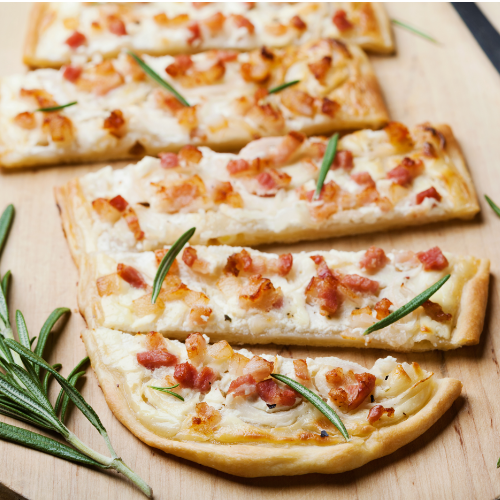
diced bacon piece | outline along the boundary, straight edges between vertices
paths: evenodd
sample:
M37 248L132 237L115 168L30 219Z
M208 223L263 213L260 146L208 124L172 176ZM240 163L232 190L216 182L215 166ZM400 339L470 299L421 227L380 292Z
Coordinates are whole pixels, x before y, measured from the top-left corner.
M270 280L259 275L255 275L250 277L243 291L244 293L239 296L239 302L241 307L245 309L255 308L267 312L274 308L280 308L283 303L283 293L280 287L276 288Z
M246 249L242 249L240 252L230 255L224 268L224 273L233 275L238 276L241 271L248 272L252 269L252 258Z
M368 423L372 424L379 420L385 412L389 416L387 417L391 417L393 416L395 412L394 408L385 408L381 405L377 405L373 407L372 407L369 412L367 417Z
M360 267L370 272L377 272L385 267L385 266L389 261L383 249L378 247L372 246L369 247L360 261Z
M86 43L86 36L81 33L77 31L76 30L73 34L66 39L65 43L73 50Z
M326 373L325 374L325 378L327 382L331 385L341 385L344 381L345 380L344 373L342 368L334 368Z
M272 372L274 367L274 363L266 360L259 356L253 356L243 370L243 375L251 375L257 383L268 378Z
M33 130L36 126L36 121L34 113L28 112L22 112L14 117L13 122L18 126L26 130Z
M195 389L201 392L206 392L210 391L211 385L216 381L218 377L218 373L213 370L212 368L205 366L201 370L198 374L195 381L194 386Z
M435 321L442 323L446 322L452 319L452 315L444 312L441 305L437 303L428 300L422 304L426 314L432 318Z
M175 78L185 74L194 64L190 56L182 54L184 55L179 55L174 58L174 62L168 65L165 69L166 73Z
M303 381L308 381L311 379L309 371L306 360L302 359L296 359L292 361L294 366L295 377Z
M341 9L340 9L335 12L333 16L332 21L340 32L344 32L352 29L353 28L353 24L347 19L347 15L345 11Z
M402 186L406 186L412 182L414 178L421 174L423 170L423 164L421 160L414 160L408 157L405 157L400 164L390 171L388 172L387 177L392 180L396 183Z
M42 126L42 131L50 135L53 142L62 145L67 144L72 141L74 134L72 121L68 117L58 113L48 113L44 118Z
M437 152L432 144L428 142L424 142L422 149L422 154L425 156L429 158L437 158L438 156Z
M302 20L300 16L296 15L291 18L290 23L291 26L300 31L307 29L307 24Z
M206 189L202 179L197 175L192 176L192 177L172 182L165 186L165 185L156 184L157 190L157 194L159 198L159 210L169 213L174 213L190 205L196 200L204 197L206 193Z
M331 56L324 56L323 58L317 61L307 64L309 69L314 76L320 83L324 83L324 80L328 72L332 65L332 60Z
M113 224L119 220L121 216L120 211L111 205L109 201L103 198L98 198L92 202L92 207L97 213L100 219L107 222Z
M141 273L133 267L120 263L117 266L117 272L118 276L135 288L143 289L147 289L148 286L143 277Z
M291 177L287 174L274 169L269 169L257 175L256 179L259 186L255 192L258 196L269 197L275 196L279 190L287 187L291 181Z
M180 125L186 128L190 131L194 131L198 127L197 106L192 106L190 107L184 107L176 113L177 118L179 125Z
M291 131L282 139L271 158L273 166L280 166L285 164L289 161L292 156L300 147L307 137L303 134L295 131Z
M232 14L230 17L233 23L239 28L245 28L250 35L254 34L255 30L254 26L245 16L237 14Z
M159 368L171 366L176 364L178 360L176 356L168 352L165 348L164 348L143 352L137 354L137 359L138 363L144 367L149 370L154 370Z
M194 388L198 373L196 368L189 362L181 363L175 366L174 375L175 380L179 383L182 388Z
M109 204L117 210L121 212L122 212L127 208L128 204L128 203L121 195L117 195L109 201Z
M98 293L100 297L111 295L118 293L121 287L119 277L116 273L114 273L100 277L96 281L96 285Z
M187 28L191 34L187 40L187 41L189 45L198 45L202 40L202 35L200 27L198 23L194 22L187 26Z
M337 151L333 162L330 168L334 170L337 169L342 168L348 171L354 167L353 160L353 156L352 151L344 150Z
M350 289L356 292L368 293L377 294L379 290L380 286L379 282L370 279L356 274L349 274L351 275L346 275L341 279L341 283Z
M108 130L110 134L117 138L122 138L125 134L125 128L126 122L124 118L121 110L118 109L111 111L110 115L104 120L103 129Z
M411 136L409 131L406 126L398 122L390 122L384 129L391 143L396 150L408 150L412 148L414 144Z
M307 286L305 292L306 298L306 302L311 305L313 304L319 306L321 315L326 316L333 315L337 309L339 304L338 291L337 293L338 284L337 280L331 276L326 276L324 277L313 277Z
M186 247L183 252L182 259L185 264L192 269L197 272L204 274L210 272L209 264L206 260L198 258L196 249L192 247Z
M292 268L293 264L293 257L291 253L283 254L279 255L277 259L269 259L266 264L267 264L267 268L269 272L277 273L279 275L284 277L284 276L288 275Z
M214 52L218 60L219 60L225 63L226 62L235 61L238 57L238 52L234 50L215 50Z
M326 97L323 97L321 107L321 112L326 115L331 117L332 118L334 117L340 108L340 104L335 101L330 99Z
M192 333L186 338L185 345L189 359L193 364L197 365L203 362L207 352L207 344L205 338L199 333Z
M282 406L294 406L297 397L299 397L297 393L287 386L282 387L273 379L267 379L257 384L257 392L260 398L268 404L274 404Z
M442 198L438 191L433 187L421 192L416 195L416 204L419 205L427 198L431 198L436 200L440 202Z
M243 200L240 194L234 191L232 186L230 182L217 182L212 193L212 197L215 203L225 203L235 208L243 208Z
M439 247L436 246L424 252L419 252L416 254L418 259L423 265L425 271L429 271L434 270L439 271L444 269L448 267L449 263Z
M359 185L364 186L375 187L376 183L368 172L359 172L351 174L351 179L357 183Z
M188 165L194 165L199 164L203 156L202 152L196 147L192 145L186 145L181 148L178 154L179 160L184 161Z
M234 356L234 352L230 345L229 345L227 341L220 341L210 346L209 346L208 350L209 356L219 361L224 360L229 360Z
M374 309L376 312L376 316L377 320L380 320L386 318L390 313L390 308L393 304L389 299L385 298L384 298L375 304Z
M239 377L231 382L228 390L228 394L233 394L234 397L240 396L247 397L256 395L257 391L256 382L250 374L248 374Z
M101 96L122 85L125 81L122 75L115 68L111 61L104 61L89 68L84 69L80 77L76 82L77 88L83 91L92 92L97 95Z
M25 98L30 98L34 99L40 108L45 108L58 106L58 103L54 100L52 95L46 91L42 89L27 89L21 88L20 93L20 97Z
M136 241L141 241L144 237L144 233L141 229L140 225L139 220L135 211L131 206L128 206L126 210L123 215L129 229L134 235Z
M160 163L161 167L167 169L171 168L175 168L179 166L179 159L177 154L169 152L161 152L163 153L159 153Z
M175 97L171 93L164 91L160 89L155 89L153 95L156 106L162 110L169 111L172 115L176 115L180 111L186 107Z
M256 158L250 161L242 159L230 160L227 165L226 168L230 175L235 177L242 176L248 176L258 174L267 163L259 158Z
M376 377L369 373L364 373L360 374L354 374L355 382L347 385L342 388L333 389L329 392L329 396L336 405L341 408L348 411L355 409L360 406L363 402L372 392L375 386Z
M207 27L212 34L217 34L223 29L226 18L221 12L217 12L206 19L202 21L202 24Z
M118 36L123 36L127 35L127 32L126 27L123 21L118 17L114 15L110 15L107 19L107 26L110 32Z
M69 65L64 68L63 73L63 78L72 83L76 82L79 78L82 72L82 68L77 66L73 66Z
M312 117L315 113L314 104L314 98L306 92L289 87L279 93L282 104L292 112L302 116Z

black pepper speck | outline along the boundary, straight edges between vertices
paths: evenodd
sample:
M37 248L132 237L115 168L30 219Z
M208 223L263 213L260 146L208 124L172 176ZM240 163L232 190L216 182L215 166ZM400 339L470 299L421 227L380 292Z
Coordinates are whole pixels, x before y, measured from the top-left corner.
M268 408L270 409L274 409L276 406L276 404L267 404Z
M322 430L321 433L321 437L329 437L328 433L324 430Z

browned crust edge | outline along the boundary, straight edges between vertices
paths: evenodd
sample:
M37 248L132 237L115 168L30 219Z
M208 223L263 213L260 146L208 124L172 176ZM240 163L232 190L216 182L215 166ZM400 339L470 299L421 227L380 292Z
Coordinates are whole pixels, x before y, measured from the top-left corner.
M426 431L445 413L460 394L462 386L460 381L448 378L437 381L437 389L425 407L407 420L391 427L384 427L375 432L362 444L352 442L328 447L306 446L276 447L265 445L254 446L248 445L223 445L208 443L178 442L158 436L141 424L130 408L122 392L117 386L119 382L101 361L92 331L86 329L82 334L91 362L108 405L118 420L143 442L166 452L227 473L244 477L255 477L323 473L328 474L344 472L361 466L370 461L389 454L415 439Z
M24 64L31 68L46 67L51 67L53 64L46 65L46 61L37 60L35 55L39 37L40 27L41 21L44 14L48 8L49 4L48 2L42 2L40 3L34 3L31 9L28 21L26 36L23 48L23 60Z
M360 44L363 49L373 53L382 54L393 54L395 51L395 42L390 19L386 10L382 2L372 2L372 7L378 22L379 32L383 40L383 44L371 42Z

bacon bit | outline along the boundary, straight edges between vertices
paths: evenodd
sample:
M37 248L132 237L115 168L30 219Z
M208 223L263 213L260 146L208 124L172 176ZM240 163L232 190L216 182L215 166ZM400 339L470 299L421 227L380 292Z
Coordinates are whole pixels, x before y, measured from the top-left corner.
M306 136L300 132L290 131L280 142L280 143L276 149L276 152L272 155L271 159L273 165L278 166L286 164L290 159L294 153L298 150L305 140Z
M356 292L368 293L377 294L379 290L380 286L379 282L361 276L356 274L349 274L351 275L346 275L341 279L341 283L345 286Z
M256 382L262 381L266 379L270 376L273 371L274 367L274 363L266 360L259 356L253 356L243 369L243 375L251 375Z
M233 50L217 50L213 51L219 61L226 62L235 61L238 57L238 52Z
M78 80L82 72L82 68L77 66L73 66L69 65L71 66L66 66L63 71L63 78L73 83Z
M334 368L326 373L325 374L326 382L332 385L339 385L343 383L345 379L344 375L343 370L342 368Z
M217 12L206 19L202 21L202 24L206 26L213 35L221 31L223 28L226 17L221 12Z
M91 25L92 29L97 31L100 30L101 30L101 26L99 22L95 21L92 21Z
M239 296L240 306L245 309L256 308L267 312L274 308L280 308L283 303L283 293L280 287L276 288L270 280L257 274L258 275L251 276L244 290L245 293Z
M257 175L256 179L259 185L259 189L254 194L264 197L272 197L276 195L280 189L286 188L290 183L292 178L287 174L274 169L270 169Z
M192 333L186 338L185 345L189 359L195 364L200 364L204 359L206 355L207 351L207 344L204 337L199 333Z
M347 19L347 15L345 11L341 9L340 9L335 12L333 16L332 21L334 23L338 30L342 32L350 30L353 28L353 24Z
M171 94L167 92L160 89L155 89L153 95L155 103L157 107L163 110L168 111L173 115L175 115L186 107L175 97Z
M189 55L179 55L174 58L174 62L168 65L165 70L167 74L168 74L174 78L176 78L182 75L185 75L188 70L192 67L194 63Z
M267 379L257 384L257 392L260 398L268 404L274 404L284 406L294 406L298 394L287 386L281 388L274 379Z
M27 89L21 88L20 93L20 98L33 98L36 102L40 108L54 107L59 105L54 99L52 95L46 91L42 89Z
M293 361L295 376L297 378L304 381L308 381L311 379L306 360L302 359L295 359Z
M118 275L114 273L100 277L96 281L96 285L98 293L100 297L111 295L118 293L121 287Z
M233 23L239 28L246 28L249 34L254 34L255 30L255 28L253 24L244 16L237 14L232 14L230 17Z
M218 373L211 368L206 366L205 365L197 376L194 387L197 390L201 392L207 392L210 390L212 383L216 381L218 377Z
M385 267L385 266L389 261L383 249L378 247L372 246L369 247L360 261L360 267L368 271L373 272L377 272Z
M425 252L418 252L416 255L419 260L423 265L425 271L435 270L440 271L448 267L449 263L445 256L443 254L440 248L436 246L432 248Z
M267 260L267 267L270 272L274 272L283 277L289 274L292 268L293 264L293 257L291 253L283 254L279 255L277 259L271 259Z
M190 107L184 107L177 112L177 118L179 125L180 125L186 128L190 131L192 131L197 128L198 124L198 120L196 112L197 112L197 106L192 106Z
M44 118L42 126L42 131L49 134L53 142L58 143L69 143L73 138L73 128L72 121L67 117L58 113L49 113Z
M408 129L406 126L398 122L390 122L384 129L386 132L390 141L394 148L398 150L408 150L413 148L414 144Z
M392 180L396 183L402 186L406 186L412 182L414 178L421 174L423 170L423 162L420 160L412 160L411 158L405 157L400 164L390 171L388 172L387 177Z
M93 92L97 95L101 96L122 85L125 81L122 75L116 70L111 61L103 61L103 62L84 70L81 77L77 80L76 84L79 89L84 91Z
M136 213L134 209L129 206L123 215L129 229L134 235L136 241L141 241L144 237L144 233L141 229L139 221Z
M311 305L315 305L319 306L321 315L326 316L330 316L334 314L338 308L339 303L338 292L337 294L338 281L332 276L325 276L323 277L313 277L307 286L305 292L306 298L306 302Z
M370 424L374 423L380 419L384 413L387 413L388 417L392 417L393 416L395 411L394 408L385 408L381 405L376 405L370 409L367 419Z
M416 195L416 204L419 205L427 198L432 198L440 202L442 198L438 191L433 187L421 192Z
M208 352L211 357L217 360L226 360L231 359L234 354L233 350L227 341L220 341L208 348Z
M92 207L97 213L100 219L113 224L119 220L121 216L120 212L114 207L110 204L109 200L102 198L98 198L92 202Z
M307 29L307 24L297 15L296 15L291 18L290 23L291 26L301 31Z
M127 35L127 31L124 22L118 17L114 15L110 15L107 19L107 25L110 32L118 36L122 36Z
M311 72L318 81L323 84L326 76L328 72L332 65L332 56L324 56L323 58L315 62L308 64L308 67Z
M372 186L368 186L368 187L359 193L356 194L355 199L355 206L362 206L373 203L379 206L380 209L384 212L389 211L393 206L392 202L388 198L379 196L381 195L376 188Z
M329 396L336 405L341 408L349 411L355 409L363 403L363 402L373 390L375 386L376 377L369 373L364 373L360 374L354 374L355 383L346 385L345 388L333 389L329 392Z
M177 154L169 152L161 152L163 153L159 153L160 163L161 167L166 169L175 168L179 166L179 159Z
M252 266L252 259L250 255L246 249L242 249L240 252L233 254L229 256L225 267L223 271L226 274L231 274L237 277L241 271L247 272L251 270Z
M108 117L104 120L103 129L108 130L110 134L117 138L122 138L125 134L125 126L126 122L124 118L121 110L117 109L112 111Z
M118 276L135 288L143 289L147 289L148 286L143 277L141 273L133 267L120 263L117 266L117 272Z
M234 397L241 396L247 397L256 395L257 392L256 382L250 373L239 377L232 381L230 385L228 390L228 394L233 394Z
M202 40L202 35L200 27L198 23L194 22L187 26L187 28L191 34L187 41L189 45L194 45L195 43L199 44Z
M177 356L174 355L168 352L165 348L160 348L162 349L157 349L140 353L137 353L137 362L149 370L154 370L162 367L166 367L171 366L176 364L178 360Z
M308 144L311 152L312 158L319 160L323 158L325 154L326 148L326 144L323 142L313 142Z
M244 176L258 174L267 163L259 158L255 158L249 162L249 161L242 159L230 160L226 167L227 170L231 176Z
M426 141L423 145L423 155L429 158L437 158L438 156L436 151L434 147L431 143L427 142Z
M30 130L36 128L36 122L34 113L28 112L22 112L14 117L13 122L18 126L26 130Z
M154 184L157 188L157 194L159 195L161 204L161 210L169 213L173 213L177 212L183 208L188 207L192 202L198 198L203 198L206 193L206 189L202 179L197 175L191 176L193 177L172 182L165 186L158 184Z
M86 43L86 36L81 33L77 31L75 31L71 36L66 39L65 43L73 50Z
M390 313L390 308L393 304L392 303L389 299L385 298L384 298L375 304L374 309L376 312L376 316L377 320L380 320L386 318Z
M354 167L353 160L353 155L351 151L347 150L341 150L337 151L333 162L330 168L334 170L342 168L348 171Z
M275 56L274 55L274 54L268 47L264 46L260 49L260 53L263 58L269 60L269 61L273 61Z
M375 187L376 185L375 181L372 179L371 175L367 172L357 172L359 173L355 173L351 174L351 179L359 185L363 186Z
M110 205L117 210L121 212L122 212L127 208L128 204L128 202L120 195L115 196L117 197L112 198L109 202Z
M225 203L235 208L243 208L243 200L240 194L234 191L232 186L230 182L218 182L214 187L212 197L215 203Z
M185 264L196 272L204 274L210 272L209 264L205 259L200 259L197 255L197 251L192 247L186 247L183 252L182 259Z
M189 362L181 363L175 366L174 375L175 380L179 383L182 388L194 388L194 387L198 373L196 368Z
M442 323L446 322L452 319L452 315L444 312L441 305L437 303L428 300L422 304L426 314L431 317L432 320Z
M332 118L334 117L340 108L340 104L333 100L328 99L327 97L323 97L321 107L321 112L326 115L331 117Z
M178 154L179 159L184 161L188 165L195 165L199 164L203 156L202 152L196 147L192 145L186 145L181 148Z
M315 115L314 104L314 98L305 92L289 87L281 92L279 94L283 105L295 114L311 117Z

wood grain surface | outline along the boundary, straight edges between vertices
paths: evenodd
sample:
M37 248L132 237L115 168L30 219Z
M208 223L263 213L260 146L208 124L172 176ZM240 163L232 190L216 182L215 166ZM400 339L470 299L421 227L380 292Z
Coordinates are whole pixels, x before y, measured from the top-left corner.
M446 353L437 352L415 355L396 355L401 360L415 360L440 376L452 376L464 383L463 395L434 427L417 440L389 456L346 474L248 479L234 477L168 455L144 445L119 424L108 409L92 371L88 370L82 393L102 418L119 455L153 487L156 499L307 499L314 500L333 499L494 499L500 495L500 472L495 466L500 453L500 369L496 353L500 348L499 282L496 277L500 269L500 221L484 202L484 192L500 202L500 78L450 4L446 3L401 3L387 5L391 16L419 27L439 40L438 46L397 28L396 33L398 52L394 57L372 57L392 118L410 125L425 121L450 123L463 148L482 204L482 213L472 221L445 223L393 232L294 245L285 249L294 251L320 249L361 250L373 244L388 250L402 248L418 250L438 245L445 250L492 259L492 279L485 327L480 345ZM76 309L77 272L66 246L52 192L54 186L103 165L33 169L0 174L0 209L13 202L17 210L14 227L2 259L2 273L11 268L14 276L10 297L12 308L23 310L32 335L36 335L48 314L57 306L69 306L74 312L68 322L49 340L49 361L62 362L64 375L86 354L79 335L85 324ZM53 499L141 499L142 495L118 474L97 472L10 443L0 442L0 498ZM29 4L0 4L0 76L22 70L21 51ZM303 356L334 355L370 366L376 358L389 354L382 351L346 349L316 349L270 346L253 350ZM106 453L101 437L80 414L72 410L68 427L92 447ZM500 4L480 4L496 26L500 26ZM286 250L275 245L272 250Z

